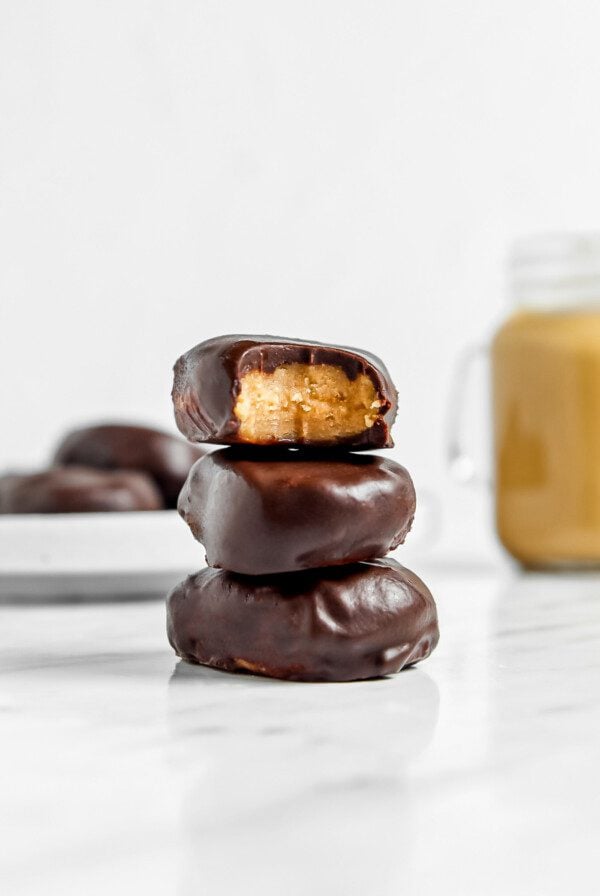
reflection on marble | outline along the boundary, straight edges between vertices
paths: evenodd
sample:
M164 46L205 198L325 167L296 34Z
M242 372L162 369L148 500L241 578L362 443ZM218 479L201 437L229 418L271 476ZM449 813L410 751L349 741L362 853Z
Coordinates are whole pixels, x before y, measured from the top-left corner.
M595 859L600 829L598 750L600 743L600 577L512 575L502 572L421 570L438 599L442 637L436 653L419 667L387 680L339 685L286 683L216 672L178 662L165 642L163 605L159 602L0 606L0 723L3 841L0 862L1 891L15 896L124 893L314 894L465 894L503 896L597 893Z
M395 827L381 824L383 816L400 809L407 796L406 767L432 739L437 719L439 694L435 683L422 671L410 670L397 681L386 680L350 686L320 685L309 687L257 679L231 678L227 674L179 663L170 682L169 709L174 748L171 762L184 782L182 837L186 854L179 879L179 893L188 893L190 880L201 880L207 889L235 893L256 886L268 893L309 893L342 890L383 894L398 858ZM210 725L200 720L210 716Z

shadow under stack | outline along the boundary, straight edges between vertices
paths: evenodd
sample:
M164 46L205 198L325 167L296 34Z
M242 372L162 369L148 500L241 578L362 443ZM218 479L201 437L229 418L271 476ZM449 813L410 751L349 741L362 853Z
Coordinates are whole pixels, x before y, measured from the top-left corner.
M175 365L173 397L177 426L190 441L228 445L196 461L179 496L178 510L206 551L208 567L179 584L167 598L168 639L178 655L186 660L230 671L243 671L284 679L310 681L341 681L372 678L394 673L427 657L439 640L435 602L424 582L385 554L404 542L414 518L416 499L411 476L399 463L363 451L393 447L390 430L396 414L397 392L383 363L373 355L349 348L268 336L224 336L203 342L181 357Z

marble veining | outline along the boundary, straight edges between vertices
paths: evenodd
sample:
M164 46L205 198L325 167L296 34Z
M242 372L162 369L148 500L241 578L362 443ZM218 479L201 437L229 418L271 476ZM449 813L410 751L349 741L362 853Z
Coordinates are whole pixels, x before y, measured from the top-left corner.
M193 667L177 660L165 640L164 607L160 601L30 604L20 601L0 605L1 874L2 892L14 896L125 893L163 894L218 893L239 896L438 894L506 895L597 894L596 857L600 835L600 576L518 575L507 570L419 569L438 599L442 640L433 656L420 666L387 680L339 685L287 683Z

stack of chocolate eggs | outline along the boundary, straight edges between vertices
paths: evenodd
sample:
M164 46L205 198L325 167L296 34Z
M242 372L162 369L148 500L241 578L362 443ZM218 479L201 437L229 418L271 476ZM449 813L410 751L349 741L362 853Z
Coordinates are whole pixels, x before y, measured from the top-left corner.
M371 678L393 673L428 656L438 641L436 606L427 586L413 573L385 555L403 542L412 525L417 500L410 474L398 463L363 451L393 447L390 431L396 412L397 394L385 366L373 355L348 348L267 336L225 336L202 342L176 362L173 395L176 423L189 440L230 446L209 453L194 464L179 497L178 509L196 539L205 546L207 567L172 590L167 602L169 640L179 657L229 671L245 671L283 679L338 681Z

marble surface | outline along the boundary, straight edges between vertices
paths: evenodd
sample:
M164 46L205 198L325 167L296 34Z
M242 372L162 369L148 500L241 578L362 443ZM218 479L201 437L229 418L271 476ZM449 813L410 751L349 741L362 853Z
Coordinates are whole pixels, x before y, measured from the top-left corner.
M360 894L364 896L391 894L594 894L599 892L597 857L600 834L600 577L521 576L506 570L419 568L438 599L442 637L437 652L419 667L388 680L340 685L291 684L215 672L177 662L164 638L164 605L159 601L76 603L4 603L0 608L1 878L5 894L188 894Z

